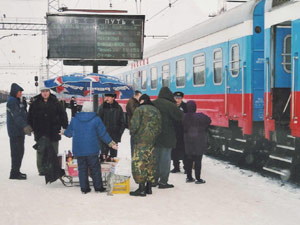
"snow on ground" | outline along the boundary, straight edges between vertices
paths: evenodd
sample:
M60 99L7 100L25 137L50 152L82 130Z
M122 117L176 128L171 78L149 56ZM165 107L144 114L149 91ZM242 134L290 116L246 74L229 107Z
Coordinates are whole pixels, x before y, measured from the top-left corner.
M208 157L203 158L203 178L208 182L203 185L197 185L193 183L186 184L184 173L170 175L170 183L174 184L176 188L163 190L153 187L153 194L146 197L133 197L123 194L109 196L93 192L85 195L81 194L79 187L64 187L60 181L46 185L43 177L39 176L36 168L35 151L32 147L34 143L33 137L26 137L25 154L21 171L27 173L28 180L9 180L10 160L9 140L7 135L6 126L0 126L0 132L1 154L0 161L0 224L11 225L73 225L116 224L120 225L149 224L161 224L165 225L174 224L188 225L192 224L227 225L294 225L299 224L300 218L299 210L300 206L300 189L289 185L282 186L279 181L263 177L253 172L244 170ZM129 142L129 134L126 130L119 148L119 153L125 155L130 151ZM60 143L60 152L71 149L71 139L64 137ZM137 186L131 178L131 190L135 190Z

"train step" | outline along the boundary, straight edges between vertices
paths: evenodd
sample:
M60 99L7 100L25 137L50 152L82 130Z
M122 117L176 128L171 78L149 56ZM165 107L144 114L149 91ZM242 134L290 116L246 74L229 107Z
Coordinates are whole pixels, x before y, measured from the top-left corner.
M263 170L270 172L274 174L280 175L280 176L283 181L287 181L290 177L291 174L289 169L282 169L275 167L269 167L265 166L264 165Z
M230 147L228 147L228 150L234 152L240 153L243 154L244 152L244 150L242 149L238 149Z
M292 163L292 157L283 156L285 157L281 156L280 156L272 154L268 156L270 157L268 158L272 159L284 162L291 163Z
M293 147L285 145L280 145L278 144L277 143L276 148L286 149L285 150L295 151L295 147Z

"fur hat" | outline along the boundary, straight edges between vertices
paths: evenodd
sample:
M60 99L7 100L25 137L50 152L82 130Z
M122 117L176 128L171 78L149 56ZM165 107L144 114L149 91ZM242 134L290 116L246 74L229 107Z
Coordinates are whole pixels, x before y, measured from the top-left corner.
M82 110L80 111L85 112L93 112L93 102L85 101L83 104Z
M41 84L40 89L40 91L49 90L50 92L50 88L44 86L44 84Z

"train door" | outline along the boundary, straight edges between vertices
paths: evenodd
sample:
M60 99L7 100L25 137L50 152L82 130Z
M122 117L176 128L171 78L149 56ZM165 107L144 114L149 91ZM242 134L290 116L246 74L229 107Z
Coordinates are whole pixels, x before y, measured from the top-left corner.
M228 44L228 63L226 63L225 74L225 109L225 115L230 117L229 118L231 119L238 118L241 113L241 110L239 106L238 108L236 102L241 102L238 105L242 106L242 101L240 97L239 97L242 90L241 60L240 59L240 46L237 42L233 41L229 41Z
M275 130L279 132L289 130L290 113L291 87L291 22L287 22L271 27L271 38L272 36L271 44L272 46L271 51L271 84L270 82L272 101L272 117L275 122ZM276 135L280 137L280 134Z
M299 80L300 72L300 62L299 58L300 48L299 40L300 36L300 19L299 19L292 22L292 42L291 63L292 63L291 70L291 124L290 122L292 135L298 139L300 136L300 125L298 119L299 117L300 119L300 104L298 103L300 98L300 78Z
M133 74L133 89L135 90L139 90L140 78L140 71L135 71Z

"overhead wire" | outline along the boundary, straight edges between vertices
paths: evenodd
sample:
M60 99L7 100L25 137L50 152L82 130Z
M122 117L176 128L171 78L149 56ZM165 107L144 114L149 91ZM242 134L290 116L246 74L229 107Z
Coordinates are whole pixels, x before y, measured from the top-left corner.
M148 22L149 21L160 14L166 10L166 9L171 8L171 6L175 4L175 3L179 1L180 0L176 0L172 2L170 1L169 5L159 11L148 19L145 21Z
M76 4L75 5L75 9L77 7L80 0L77 0Z

